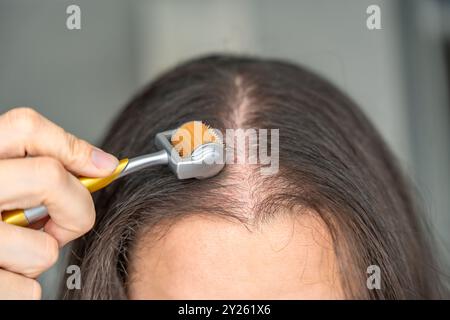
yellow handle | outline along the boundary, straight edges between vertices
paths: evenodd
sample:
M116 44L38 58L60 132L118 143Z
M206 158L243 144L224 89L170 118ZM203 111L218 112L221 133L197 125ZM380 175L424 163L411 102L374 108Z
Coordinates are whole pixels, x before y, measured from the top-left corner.
M80 177L79 179L82 184L92 193L103 188L108 185L117 178L127 165L129 160L127 159L122 159L115 170L109 177L98 178Z
M16 210L5 211L0 214L0 217L2 221L6 223L15 225L25 227L29 225L28 219L27 219L23 209L14 209Z
M117 178L120 174L126 167L128 163L129 159L122 159L119 163L117 167L112 174L106 177L100 178L79 177L79 181L92 193L103 188L108 185ZM0 221L10 224L21 226L28 226L29 224L23 209L16 209L14 210L5 211L0 214Z

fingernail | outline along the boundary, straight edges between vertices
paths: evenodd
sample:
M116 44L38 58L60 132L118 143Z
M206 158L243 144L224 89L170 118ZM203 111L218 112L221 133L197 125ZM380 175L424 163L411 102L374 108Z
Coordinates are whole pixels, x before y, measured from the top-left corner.
M94 148L91 155L92 161L94 165L98 168L102 170L108 170L112 171L118 166L119 162L117 158L112 155L105 152L99 149L95 148Z

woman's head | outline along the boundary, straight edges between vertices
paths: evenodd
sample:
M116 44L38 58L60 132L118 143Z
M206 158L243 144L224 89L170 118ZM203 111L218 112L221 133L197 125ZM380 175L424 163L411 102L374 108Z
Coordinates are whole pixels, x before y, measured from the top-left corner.
M212 56L188 62L164 74L136 97L117 118L102 147L120 157L131 157L157 150L152 142L156 133L175 128L188 121L201 120L224 133L226 129L279 129L277 139L267 138L268 145L276 141L278 148L269 148L279 159L276 170L269 174L262 174L262 164L228 163L219 175L205 180L178 180L168 168L150 168L116 182L96 196L97 220L95 229L76 243L73 263L81 264L82 290L69 292L69 296L81 298L325 298L434 298L437 281L431 268L432 259L417 209L393 157L374 128L353 102L330 84L309 71L285 62L228 56ZM367 288L368 266L379 266L381 289Z

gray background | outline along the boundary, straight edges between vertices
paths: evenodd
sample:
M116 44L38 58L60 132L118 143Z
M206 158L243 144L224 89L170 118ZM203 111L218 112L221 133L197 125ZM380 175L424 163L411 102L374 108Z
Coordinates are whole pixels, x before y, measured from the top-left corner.
M80 0L64 1L0 0L0 113L16 106L31 106L69 131L93 143L99 142L113 116L136 91L162 71L176 63L197 55L214 52L248 53L288 59L306 65L332 81L356 100L373 121L399 158L421 194L433 232L437 235L445 258L450 257L450 173L449 86L441 41L450 34L450 1L393 0L285 1L256 0L250 1L160 1ZM82 30L70 31L66 28L66 7L74 3L81 7ZM382 30L369 31L366 26L366 9L371 3L381 6ZM59 272L49 272L44 276L45 297L54 298L54 292L51 288Z

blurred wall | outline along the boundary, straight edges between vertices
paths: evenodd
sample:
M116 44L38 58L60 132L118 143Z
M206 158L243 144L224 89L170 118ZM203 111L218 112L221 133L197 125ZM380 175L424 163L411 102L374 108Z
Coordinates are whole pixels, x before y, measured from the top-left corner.
M450 115L450 102L449 98L450 74L446 74L450 60L445 62L445 41L450 41L450 1L446 0L433 1L405 0L401 2L403 9L399 18L402 22L402 60L404 67L404 78L407 106L405 117L409 123L409 137L412 147L411 159L414 165L414 169L411 173L425 209L432 233L436 237L445 259L450 267Z
M130 8L125 1L115 0L86 0L66 1L42 0L38 1L26 0L0 0L0 113L14 106L31 106L71 132L92 142L97 142L113 116L134 91L136 87L136 79L132 46L133 42L130 20ZM66 7L71 4L78 4L81 8L82 30L67 30L66 25Z

